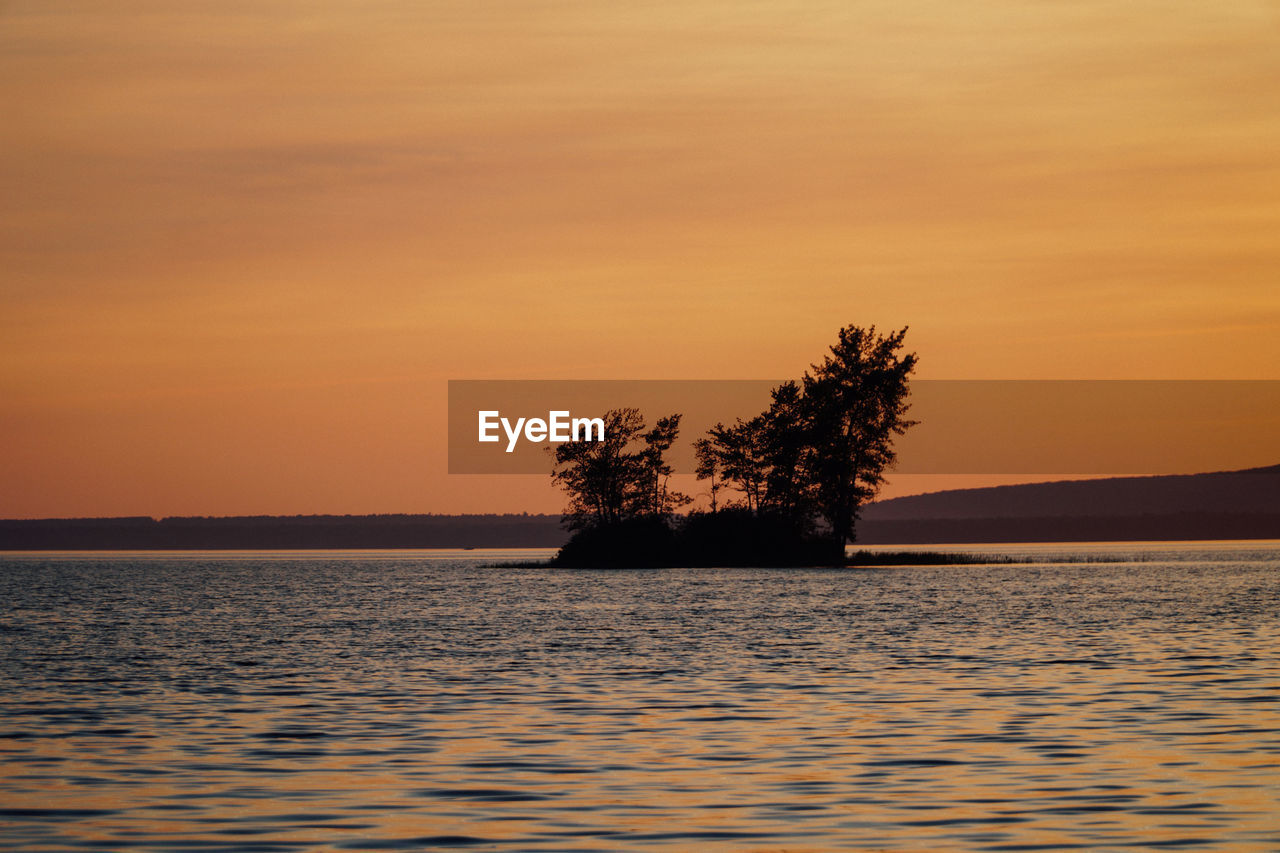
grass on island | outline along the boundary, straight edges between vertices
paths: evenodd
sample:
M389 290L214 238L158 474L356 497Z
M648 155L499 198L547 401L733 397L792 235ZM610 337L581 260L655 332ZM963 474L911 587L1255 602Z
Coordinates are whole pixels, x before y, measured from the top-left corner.
M768 567L777 568L855 568L1013 564L1033 562L1117 562L1102 555L1050 556L1049 560L965 551L893 550L859 550L849 555L841 543L800 531L784 519L733 511L685 516L674 524L661 517L634 518L607 525L581 528L548 560L504 563L501 568L574 568L591 569Z
M485 566L491 568L538 569L545 568L596 569L637 568L880 568L884 567L1012 564L1026 562L1009 556L966 553L915 551L876 552L862 550L849 555L843 565L806 564L799 562L792 565L782 565L775 562L763 564L749 562L703 563L685 566L668 564L643 566L633 565L618 565L612 561L598 565L562 564L554 557L545 560L527 561L509 561Z
M860 550L847 557L845 565L851 567L924 566L1009 564L1022 561L1009 556L956 552L906 551L885 552Z
M1134 556L1115 554L1046 555L1042 558L963 552L912 551L874 551L860 550L848 555L843 564L758 562L751 561L682 563L670 562L643 564L610 560L593 563L565 563L554 557L543 560L515 561L487 564L485 568L524 569L540 569L553 568L597 570L602 569L721 568L776 568L789 569L812 568L872 568L991 565L1070 564L1115 563L1134 562Z

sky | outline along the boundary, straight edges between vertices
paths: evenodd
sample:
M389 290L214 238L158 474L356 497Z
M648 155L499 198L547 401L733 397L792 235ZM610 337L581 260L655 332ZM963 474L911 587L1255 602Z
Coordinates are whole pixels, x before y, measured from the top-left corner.
M418 512L555 511L562 502L543 477L448 476L445 441L447 380L499 378L714 379L795 377L820 357L841 325L907 326L923 379L1280 379L1280 4L1269 2L749 2L310 0L306 2L9 2L0 10L0 517ZM897 478L889 494L920 490L932 481Z

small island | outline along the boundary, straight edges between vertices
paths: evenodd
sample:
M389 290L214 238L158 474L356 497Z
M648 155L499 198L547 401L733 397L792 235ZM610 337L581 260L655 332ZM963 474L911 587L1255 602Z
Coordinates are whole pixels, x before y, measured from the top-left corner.
M680 413L659 417L650 429L640 411L626 407L606 412L604 441L569 441L554 448L553 480L566 492L569 502L562 521L574 534L548 565L575 568L762 566L795 567L972 562L973 558L955 554L846 554L846 544L855 540L860 509L876 495L896 457L892 441L916 423L908 419L909 379L917 364L917 354L903 351L906 328L886 334L852 325L842 328L827 355L799 379L772 388L770 406L755 417L728 425L718 423L694 443L699 481L708 481L709 508L681 513L693 500L668 486L672 468L665 456L679 435Z

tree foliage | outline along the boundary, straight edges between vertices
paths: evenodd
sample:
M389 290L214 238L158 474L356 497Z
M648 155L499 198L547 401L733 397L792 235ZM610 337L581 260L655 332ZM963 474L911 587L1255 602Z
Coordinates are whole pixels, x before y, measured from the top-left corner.
M807 534L819 530L841 546L853 538L860 507L877 494L886 470L897 459L892 441L915 423L907 419L909 380L918 359L914 353L901 353L907 328L884 335L852 325L840 330L838 340L820 364L813 364L800 383L788 382L774 388L769 408L753 418L711 428L705 444L699 446L700 477L713 470L742 497L738 507L785 521L794 531Z
M845 543L854 539L861 507L877 493L897 455L892 442L915 423L907 418L910 379L918 357L903 351L906 328L886 334L852 325L844 327L822 361L812 365L799 382L789 381L772 389L769 408L750 419L718 424L694 444L697 478L710 481L711 513L693 513L673 525L674 512L692 501L667 485L673 470L666 457L679 435L680 414L659 418L651 429L634 407L606 412L604 441L565 442L556 446L553 478L570 496L564 522L577 532L557 559L564 565L723 565L733 563L764 565L843 563ZM723 500L724 492L736 493L737 499Z
M874 328L846 327L840 330L838 340L824 360L804 375L802 396L806 415L806 438L808 445L808 476L815 506L831 537L841 543L854 540L860 507L877 494L887 469L897 460L893 440L917 422L905 418L909 407L909 379L917 363L916 353L901 353L907 328L879 336Z
M564 515L564 525L574 530L615 525L637 518L665 518L691 501L688 497L670 488L668 484L672 469L665 456L678 436L681 416L676 414L660 418L652 429L647 429L643 416L636 408L621 408L604 413L605 428L603 440L565 442L555 446L552 480L568 494L569 505Z

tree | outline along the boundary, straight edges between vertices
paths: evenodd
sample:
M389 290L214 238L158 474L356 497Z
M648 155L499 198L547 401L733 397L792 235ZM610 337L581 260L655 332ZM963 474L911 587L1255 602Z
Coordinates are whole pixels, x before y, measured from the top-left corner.
M603 440L566 442L554 447L555 466L551 479L569 495L569 505L562 517L566 526L575 530L614 523L623 519L629 512L629 497L638 472L634 455L627 452L628 445L645 429L640 412L632 407L608 411L604 416L605 426Z
M806 418L805 401L798 383L789 381L771 390L771 406L760 417L760 444L764 465L761 510L785 520L798 533L808 533L813 508L812 489L809 473L812 463L808 441L809 427Z
M644 478L637 486L635 514L662 517L670 516L678 507L688 504L692 499L681 493L668 488L668 480L673 470L670 464L665 461L665 455L678 437L681 414L674 414L657 420L655 427L643 436L644 446L639 452L639 466Z
M762 418L758 416L747 421L739 418L733 426L726 427L723 423L718 423L708 431L709 441L706 451L706 459L719 471L722 481L730 484L743 495L746 510L754 512L759 508L765 480L764 461L762 457ZM703 469L712 470L709 463Z
M742 494L744 506L747 511L779 516L796 522L797 529L804 528L803 517L808 507L807 488L804 477L805 428L799 386L794 382L788 382L773 389L771 406L765 412L748 420L739 419L729 428L720 422L708 432L708 437L694 443L699 463L696 473L699 479L713 479L713 502L717 491L716 476Z
M832 541L842 549L845 543L854 539L861 506L877 494L887 468L897 459L892 441L916 422L907 419L910 375L918 362L915 353L901 353L907 328L878 336L874 326L865 329L850 325L840 330L838 341L823 360L803 376L802 405L809 456L809 469L815 505Z
M892 442L915 422L906 419L909 376L916 365L916 354L901 354L906 328L883 337L872 327L865 329L851 325L840 330L838 340L821 364L813 365L800 383L786 382L772 390L770 408L751 420L738 419L731 428L719 423L697 445L699 479L716 477L742 494L744 509L801 537L810 535L820 526L828 537L832 554L842 555L845 542L854 538L861 505L875 496L896 456Z
M555 446L552 480L568 493L569 505L563 516L564 525L573 530L611 526L634 518L667 516L689 501L688 497L668 488L667 483L672 470L664 456L678 436L680 415L673 415L659 419L653 429L648 431L641 413L636 408L622 408L606 412L604 436L600 441L583 440L560 443Z
M723 487L721 462L716 446L710 439L705 437L694 441L696 465L695 473L698 480L709 480L710 509L713 514L718 511L718 496Z
M649 429L636 408L608 411L604 440L560 443L555 449L554 481L568 492L570 502L564 521L576 533L556 557L558 565L722 565L746 562L764 565L844 563L844 545L855 537L860 508L877 493L896 457L893 441L915 423L907 418L909 381L918 357L902 351L907 328L884 335L853 325L845 326L821 363L812 365L800 382L786 382L772 390L769 408L755 417L727 426L720 422L695 444L698 478L711 480L711 513L693 513L677 522L672 515L691 500L668 486L672 469L665 457L679 435L680 415L666 416ZM742 494L742 501L722 503L718 494L728 486Z

